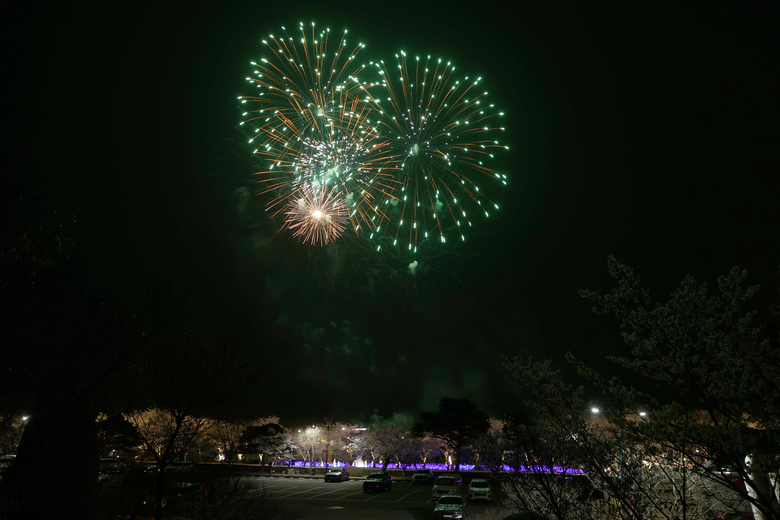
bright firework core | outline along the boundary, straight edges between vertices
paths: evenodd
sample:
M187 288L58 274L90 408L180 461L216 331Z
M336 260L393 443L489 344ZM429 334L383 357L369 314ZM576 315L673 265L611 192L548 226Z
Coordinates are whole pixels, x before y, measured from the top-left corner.
M284 227L295 231L293 236L302 238L304 242L309 242L313 245L324 245L333 241L343 233L349 220L347 208L343 198L334 190L329 190L324 187L303 189L303 197L289 202L285 214L285 220Z
M416 253L419 246L430 239L445 244L453 234L465 242L474 217L488 217L500 207L491 199L496 188L507 184L506 175L496 171L493 162L496 151L509 149L497 139L504 128L499 121L504 114L495 107L482 86L482 77L455 77L452 62L426 57L410 59L401 50L394 63L381 60L363 64L354 59L365 49L361 42L349 52L346 31L340 36L300 24L295 38L282 26L283 34L264 39L266 57L253 64L252 76L246 78L257 94L239 97L245 108L242 122L260 166L256 172L261 195L269 194L266 206L271 218L285 212L284 226L313 244L334 241L349 224L355 234L374 241L378 249L388 243ZM320 206L337 201L344 207L337 210Z

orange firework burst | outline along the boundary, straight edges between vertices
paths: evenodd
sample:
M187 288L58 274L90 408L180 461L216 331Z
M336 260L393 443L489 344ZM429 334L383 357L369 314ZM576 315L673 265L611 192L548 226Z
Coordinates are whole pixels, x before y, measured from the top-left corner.
M313 245L324 245L332 242L342 234L349 220L346 204L335 190L328 190L324 187L317 189L306 189L301 191L302 196L296 200L288 201L283 228L288 228L295 231L293 236L302 237L303 242L309 242Z
M364 68L355 61L364 45L360 42L350 51L347 45L346 31L339 37L330 35L329 29L318 31L313 23L310 30L302 24L293 38L283 26L282 34L263 40L268 56L257 62L252 62L254 73L246 80L257 90L257 94L238 97L246 109L241 123L258 158L260 169L254 173L258 174L259 195L271 194L266 207L273 217L304 196L307 189L334 188L347 206L349 218L356 234L371 232L384 217L378 202L391 196L398 185L392 165L388 140L381 136L371 118L375 110L371 107L363 86L355 76Z

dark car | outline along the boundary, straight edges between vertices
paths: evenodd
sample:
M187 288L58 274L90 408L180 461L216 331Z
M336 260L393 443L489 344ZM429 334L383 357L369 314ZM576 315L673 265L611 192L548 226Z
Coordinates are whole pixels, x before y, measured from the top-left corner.
M434 518L456 518L461 519L468 516L467 502L459 495L445 495L440 497L438 502L434 510Z
M392 486L392 477L386 472L371 473L365 480L363 484L363 491L366 492L386 489L387 490L391 490Z
M200 483L188 482L179 482L171 485L164 490L161 505L163 517L176 517L183 516L199 506L204 495L205 491ZM156 518L155 512L156 508L156 499L149 495L134 511L135 519L152 519Z
M194 462L190 461L172 461L166 467L166 472L171 472L182 473L189 472L193 470L195 466Z
M349 473L345 469L337 468L332 468L327 470L324 478L325 482L341 482L349 480Z
M99 465L99 472L105 473L116 472L121 472L125 471L125 464L119 460L114 458L101 458Z
M412 483L417 484L429 484L433 482L435 477L433 473L430 469L420 469L416 470L412 476Z

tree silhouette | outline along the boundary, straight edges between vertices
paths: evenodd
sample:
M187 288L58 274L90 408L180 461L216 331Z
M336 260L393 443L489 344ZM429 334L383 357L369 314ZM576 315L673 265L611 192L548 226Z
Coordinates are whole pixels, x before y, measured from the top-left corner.
M466 398L454 399L445 397L440 400L438 412L422 412L421 420L414 425L412 430L413 434L419 437L429 436L441 440L448 448L454 452L456 459L454 470L459 471L461 452L463 447L486 432L490 428L489 418L486 414L478 410L476 404Z

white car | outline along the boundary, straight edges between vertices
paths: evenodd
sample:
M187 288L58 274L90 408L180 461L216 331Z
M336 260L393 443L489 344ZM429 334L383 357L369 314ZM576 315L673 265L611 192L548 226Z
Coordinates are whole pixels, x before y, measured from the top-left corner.
M446 518L463 519L468 517L468 505L462 496L458 495L443 495L439 500L434 510L434 518L439 519Z
M437 500L444 495L462 494L462 477L458 474L443 474L436 478L433 485L432 494L433 500Z
M474 478L470 483L468 487L468 496L469 500L483 500L492 501L492 490L489 482L485 479L481 479Z

